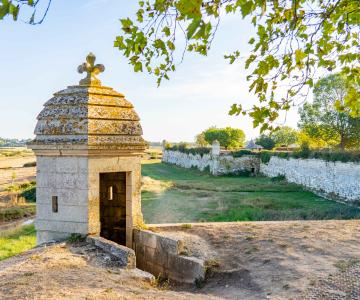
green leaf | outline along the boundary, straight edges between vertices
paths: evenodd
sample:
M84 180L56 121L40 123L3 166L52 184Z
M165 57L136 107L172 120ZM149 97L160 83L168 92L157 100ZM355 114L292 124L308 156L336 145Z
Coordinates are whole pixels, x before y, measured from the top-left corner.
M170 34L170 28L166 26L167 27L164 27L162 31L164 32L166 36L170 36L171 32Z
M175 51L175 46L173 42L169 40L168 39L167 44L168 48L173 51L174 49Z
M201 22L201 18L196 18L198 19L193 19L193 20L189 25L187 29L187 39L191 39L195 32L198 28L199 27Z
M136 62L134 66L134 71L137 72L141 72L143 71L143 67L141 62Z
M242 17L244 18L248 15L253 11L253 2L251 1L246 1L245 3L241 5L241 9Z

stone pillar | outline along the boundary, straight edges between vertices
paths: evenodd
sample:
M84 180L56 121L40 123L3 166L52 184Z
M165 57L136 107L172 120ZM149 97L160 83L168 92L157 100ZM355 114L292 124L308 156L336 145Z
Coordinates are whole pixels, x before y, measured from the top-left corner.
M212 156L219 156L220 154L220 143L216 140L214 140L212 144L211 152Z
M163 153L166 149L166 145L167 141L164 139L162 142L162 151Z

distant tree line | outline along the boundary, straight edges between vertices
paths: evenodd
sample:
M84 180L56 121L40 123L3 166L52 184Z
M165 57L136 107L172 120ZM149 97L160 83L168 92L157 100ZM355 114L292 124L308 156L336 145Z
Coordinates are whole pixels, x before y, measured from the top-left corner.
M21 147L26 146L26 143L31 141L31 139L14 139L0 138L0 147Z
M205 147L211 145L216 139L220 144L220 145L226 149L235 149L243 147L245 142L245 133L241 129L228 127L224 128L218 128L214 126L205 130L196 136L196 144L200 147Z
M287 126L282 126L267 134L261 134L255 141L256 144L262 146L265 150L270 150L276 147L297 148L303 147L303 148L343 150L360 150L360 118L357 116L360 111L360 87L350 81L341 74L333 74L320 79L314 86L313 92L314 98L313 103L305 103L299 110L300 119L298 125L298 130ZM233 149L240 148L244 145L245 139L245 133L240 129L211 127L196 136L196 143L200 148L211 144L215 139L219 141L221 146L227 149ZM353 107L350 109L348 103L352 103Z

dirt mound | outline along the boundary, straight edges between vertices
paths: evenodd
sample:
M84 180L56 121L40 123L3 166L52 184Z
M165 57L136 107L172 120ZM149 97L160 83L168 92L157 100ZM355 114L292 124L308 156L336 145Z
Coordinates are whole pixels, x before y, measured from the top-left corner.
M0 299L18 300L23 299L93 299L204 299L204 295L195 295L182 290L177 292L156 287L156 282L151 282L149 274L138 269L128 270L119 268L116 262L109 255L94 247L86 244L70 245L62 244L48 247L37 248L18 256L0 262Z
M189 249L195 249L199 256L208 259L213 268L207 283L201 288L200 292L227 299L289 299L294 298L303 293L316 282L321 281L330 274L334 274L339 269L346 269L354 262L360 261L360 220L349 221L294 221L211 223L196 223L181 225L153 225L158 233L166 235L170 234L184 239ZM326 290L331 290L330 286L345 285L339 289L339 293L353 299L348 295L358 295L360 291L359 284L351 284L355 279L359 281L358 277L354 277L355 271L339 279L338 283L327 281ZM320 285L315 294L321 292ZM315 297L310 299L331 299Z

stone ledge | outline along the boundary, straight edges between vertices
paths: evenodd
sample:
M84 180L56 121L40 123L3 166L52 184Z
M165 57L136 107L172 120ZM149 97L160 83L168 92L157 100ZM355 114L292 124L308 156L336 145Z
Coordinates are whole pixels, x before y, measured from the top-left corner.
M185 250L184 242L180 239L171 238L165 237L159 234L146 230L142 230L134 229L134 239L135 243L139 244L162 251L166 252L170 254L182 254Z
M179 239L174 239L149 231L136 229L134 232L134 249L136 250L137 262L138 267L141 269L151 273L156 276L162 276L181 283L194 283L205 280L206 268L203 260L193 257L180 255L185 251L185 246L183 241Z
M136 258L134 250L118 244L114 242L98 236L88 236L86 239L87 242L98 247L104 251L112 255L120 260L122 266L123 266L129 269L132 269L136 267Z

